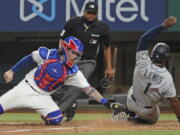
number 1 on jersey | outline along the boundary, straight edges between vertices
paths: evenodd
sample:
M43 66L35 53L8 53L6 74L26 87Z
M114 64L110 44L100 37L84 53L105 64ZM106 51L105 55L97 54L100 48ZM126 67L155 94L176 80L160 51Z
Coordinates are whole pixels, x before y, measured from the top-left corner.
M148 90L152 83L148 83L144 91L144 94L146 94Z

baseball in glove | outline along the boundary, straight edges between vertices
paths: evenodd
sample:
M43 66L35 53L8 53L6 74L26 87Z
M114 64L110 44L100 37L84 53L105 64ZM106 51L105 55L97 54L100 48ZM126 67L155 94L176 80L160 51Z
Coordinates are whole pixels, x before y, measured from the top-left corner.
M126 111L127 113L126 109L127 110L125 105L121 104L117 102L111 103L109 103L109 102L104 105L109 108L112 112L112 116L111 116L110 120L127 120L127 115Z

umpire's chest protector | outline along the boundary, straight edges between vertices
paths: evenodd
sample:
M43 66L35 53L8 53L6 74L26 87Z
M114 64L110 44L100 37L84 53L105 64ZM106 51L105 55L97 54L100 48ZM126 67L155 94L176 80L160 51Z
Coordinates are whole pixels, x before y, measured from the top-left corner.
M57 59L50 59L45 62L45 63L38 67L35 73L34 79L38 87L42 89L43 90L47 91L51 91L55 90L63 85L64 82L67 76L67 71L66 67L62 62Z

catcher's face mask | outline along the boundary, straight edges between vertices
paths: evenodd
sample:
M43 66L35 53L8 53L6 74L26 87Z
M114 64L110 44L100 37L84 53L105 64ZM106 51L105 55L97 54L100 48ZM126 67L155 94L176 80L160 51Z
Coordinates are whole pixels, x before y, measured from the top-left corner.
M81 42L81 41L74 37L70 37L66 38L63 42L62 40L62 48L64 52L65 61L66 65L70 66L71 67L79 60L80 60L83 53L83 48L84 48L82 43Z
M81 58L82 54L73 50L72 49L68 47L67 49L68 51L67 50L69 60L73 62L74 63L78 62Z

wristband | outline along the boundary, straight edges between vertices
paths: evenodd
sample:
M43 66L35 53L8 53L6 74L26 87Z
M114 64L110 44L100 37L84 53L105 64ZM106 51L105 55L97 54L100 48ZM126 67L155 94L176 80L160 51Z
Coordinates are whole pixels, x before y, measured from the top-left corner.
M105 98L102 98L100 101L101 104L105 104L109 101Z

